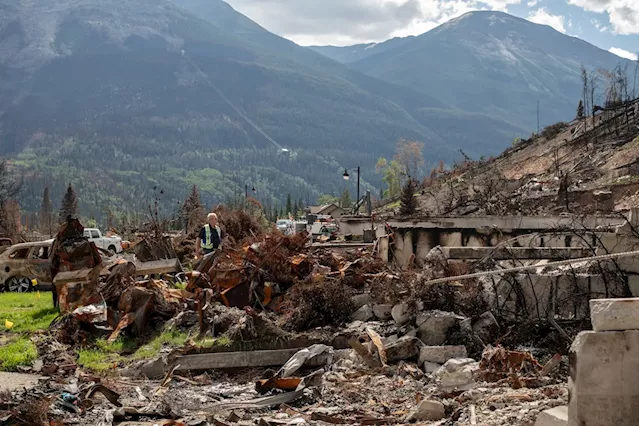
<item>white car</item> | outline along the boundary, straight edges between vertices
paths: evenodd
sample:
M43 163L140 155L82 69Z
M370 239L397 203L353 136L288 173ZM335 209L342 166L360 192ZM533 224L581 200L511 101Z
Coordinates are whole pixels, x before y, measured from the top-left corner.
M84 228L84 236L94 243L98 248L109 251L113 254L119 253L123 251L122 243L122 239L118 236L110 237L104 237L100 230L96 228Z
M280 219L282 220L278 220L276 223L277 228L282 232L286 232L289 227L290 227L291 221L286 219Z

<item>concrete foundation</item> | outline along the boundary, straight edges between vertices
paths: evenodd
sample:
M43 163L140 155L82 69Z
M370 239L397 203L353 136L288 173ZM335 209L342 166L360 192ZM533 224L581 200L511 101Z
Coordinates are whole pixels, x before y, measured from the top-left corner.
M638 373L638 357L639 331L634 331L581 332L574 341L570 349L569 410L569 426L625 426L638 425L639 420L638 411Z

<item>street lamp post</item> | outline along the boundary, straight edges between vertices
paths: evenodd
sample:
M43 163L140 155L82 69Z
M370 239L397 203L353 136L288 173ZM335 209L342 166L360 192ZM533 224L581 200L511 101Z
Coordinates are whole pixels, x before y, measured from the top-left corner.
M360 200L360 166L359 166L355 169L357 171L357 190L356 207ZM347 169L345 167L345 170L343 174L343 178L348 181L350 177ZM354 170L354 169L350 169L353 170Z

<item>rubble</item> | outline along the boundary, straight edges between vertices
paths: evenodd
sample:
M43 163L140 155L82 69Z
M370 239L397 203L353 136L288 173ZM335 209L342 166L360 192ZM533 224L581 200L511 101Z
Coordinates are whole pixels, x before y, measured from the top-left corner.
M400 271L379 261L370 249L349 250L340 254L312 246L305 234L287 236L246 223L247 217L228 215L222 221L228 234L221 249L200 259L185 273L162 237L159 244L148 236L137 250L145 259L129 255L105 256L77 237L78 223L66 227L56 240L61 253L55 278L62 315L49 330L36 338L42 373L48 380L38 395L47 419L79 419L80 424L110 425L118 422L151 420L232 425L333 424L394 424L443 420L447 424L533 424L540 411L567 404L566 363L552 339L560 333L550 321L519 323L503 312L504 305L491 280L471 280L453 284L423 285L426 281L456 273L456 267L437 249L429 253L422 269ZM112 342L124 336L144 341L162 329L186 331L191 337L183 347L120 368L118 381L91 376L79 365L75 351L101 337ZM225 339L229 345L204 347L195 342L200 339ZM93 394L86 391L97 384L104 386L112 401ZM559 321L555 324L565 333L574 334L580 328ZM551 344L535 345L532 335L544 336ZM63 391L57 383L76 388ZM530 345L535 353L523 350L522 345ZM561 340L566 355L567 340ZM12 398L27 401L16 393ZM15 412L16 404L5 410Z
M450 359L457 358L467 358L467 354L466 347L462 346L421 346L419 354L419 364L423 364L427 362L443 364Z
M438 401L428 400L424 400L419 403L417 408L409 415L407 419L409 422L418 421L432 421L439 420L445 417L445 408L443 404Z

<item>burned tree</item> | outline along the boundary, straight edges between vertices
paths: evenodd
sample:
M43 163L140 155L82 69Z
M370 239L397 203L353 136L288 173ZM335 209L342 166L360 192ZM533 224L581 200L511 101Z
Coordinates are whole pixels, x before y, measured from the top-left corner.
M585 117L584 110L584 105L582 100L579 100L576 117L577 120L581 120Z
M46 233L50 236L53 236L54 224L54 220L53 205L50 198L50 194L49 187L45 187L39 216L39 223L41 232Z
M66 222L68 218L77 218L77 213L78 205L77 196L71 184L70 183L63 198L60 210L59 217L60 223Z
M11 171L7 160L0 159L0 233L13 233L14 230L12 225L13 219L10 215L9 203L18 193L20 189L20 183L15 178Z
M185 200L181 209L181 217L183 225L188 232L190 228L190 224L195 213L199 213L200 210L202 210L202 205L200 200L199 191L196 185L193 185L191 191Z
M401 199L400 214L404 216L412 215L415 211L417 206L417 202L414 195L416 188L416 184L413 178L409 178L402 191Z

